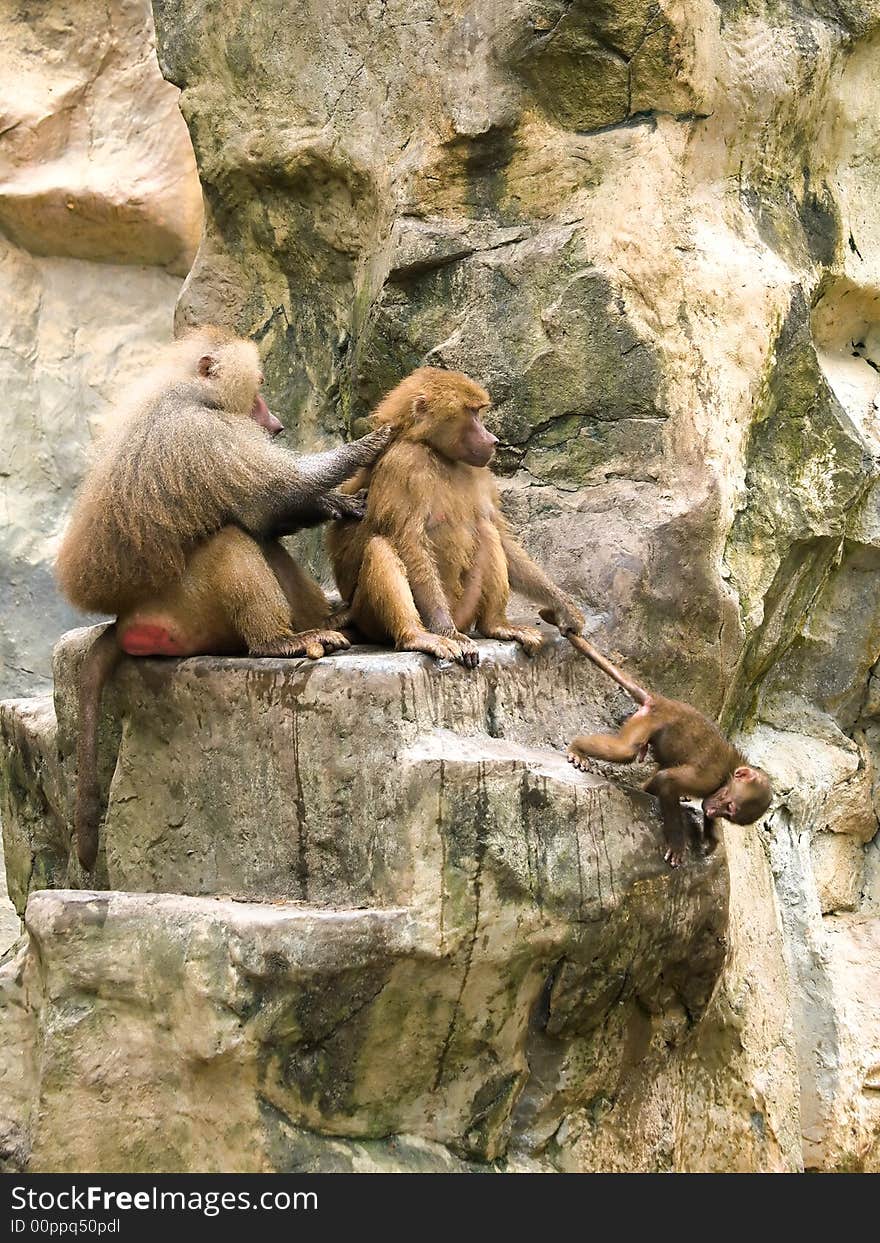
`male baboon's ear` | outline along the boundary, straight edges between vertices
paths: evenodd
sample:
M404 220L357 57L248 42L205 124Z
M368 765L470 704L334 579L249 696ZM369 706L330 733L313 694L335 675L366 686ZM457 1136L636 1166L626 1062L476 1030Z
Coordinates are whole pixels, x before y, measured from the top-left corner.
M199 359L197 367L199 375L205 378L211 377L215 372L216 361L214 357L206 354Z

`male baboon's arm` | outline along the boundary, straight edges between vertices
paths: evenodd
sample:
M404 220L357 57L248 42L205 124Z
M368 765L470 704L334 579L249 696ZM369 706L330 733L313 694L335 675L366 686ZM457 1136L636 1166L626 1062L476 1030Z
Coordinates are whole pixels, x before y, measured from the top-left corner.
M315 495L340 485L362 467L372 464L388 445L394 434L393 429L387 426L371 432L358 440L318 453L303 456L297 459L297 468L303 491Z
M240 496L229 512L228 520L259 536L288 534L333 518L357 518L362 516L363 505L354 497L346 497L331 490L365 466L373 462L387 445L393 433L390 428L382 428L356 441L316 454L300 456L267 445L265 449L265 472L259 479L254 479L249 494Z
M344 493L334 490L317 496L283 517L271 533L274 538L292 534L297 531L318 525L324 522L334 520L362 520L366 511L366 488L352 494Z

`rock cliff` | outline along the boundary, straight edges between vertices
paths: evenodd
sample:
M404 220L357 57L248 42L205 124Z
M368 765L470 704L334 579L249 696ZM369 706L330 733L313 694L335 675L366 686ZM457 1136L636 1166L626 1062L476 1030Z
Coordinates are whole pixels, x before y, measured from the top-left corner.
M177 106L178 91L162 78L155 55L153 23L149 0L111 0L99 6L87 0L39 0L34 4L0 6L0 384L4 393L0 437L0 693L25 694L49 683L52 643L76 618L55 591L50 565L71 499L85 466L90 438L105 423L114 389L171 336L174 305L198 245L202 224L201 194L190 140Z
M530 549L589 610L594 637L656 686L715 715L773 775L778 797L762 826L727 836L726 855L671 876L658 863L651 810L618 774L580 782L554 758L573 727L615 718L622 703L559 648L530 664L491 644L474 679L408 657L357 653L315 667L208 661L127 666L109 703L104 760L110 807L95 897L69 862L71 681L82 639L60 647L55 694L4 707L4 828L10 886L31 938L4 967L9 1066L10 1160L66 1169L90 1160L173 1166L476 1168L877 1169L880 1162L880 849L877 837L880 631L880 224L876 218L880 12L873 0L635 0L428 4L387 0L302 6L286 21L275 3L230 0L219 23L208 0L155 0L160 62L188 126L206 201L205 234L178 303L178 321L219 318L261 341L269 397L303 447L355 432L378 394L420 361L471 371L493 393L505 508ZM137 1157L107 1117L109 1138L58 1124L78 1091L84 1110L112 1096L115 1071L96 1042L76 1043L75 1024L148 1051L138 1094ZM181 263L149 210L136 219L145 287L131 323L168 311ZM49 506L29 482L30 439L20 457L22 583L39 585ZM0 228L16 239L15 263L59 273L112 228L70 232L55 258L31 258L21 210L2 200ZM26 330L9 390L34 394L55 374ZM158 1119L171 1092L183 1093L198 1124L164 1142ZM209 1145L211 1109L228 1096L241 1126L226 1153ZM36 295L48 341L65 321L60 277ZM27 1032L52 1033L45 1062L31 1067ZM34 627L20 608L7 632L23 652ZM34 588L49 630L65 617ZM39 219L56 219L58 197L41 193ZM300 545L320 564L317 539Z

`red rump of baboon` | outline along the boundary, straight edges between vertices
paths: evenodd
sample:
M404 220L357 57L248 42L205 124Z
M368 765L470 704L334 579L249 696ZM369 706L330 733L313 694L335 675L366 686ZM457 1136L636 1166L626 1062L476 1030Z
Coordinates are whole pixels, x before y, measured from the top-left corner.
M330 608L322 590L280 544L279 537L335 517L360 518L364 499L335 491L336 486L382 451L391 433L380 429L354 443L299 457L273 440L283 428L259 392L263 379L256 345L218 327L198 328L164 350L122 402L113 427L101 441L74 506L55 566L59 584L69 601L84 611L114 614L117 623L103 634L84 663L81 679L76 825L79 856L86 868L93 866L97 844L96 726L102 687L122 652L133 655L183 656L202 653L316 657L349 645L346 637L330 625Z
M582 628L584 618L573 601L544 574L517 542L501 512L498 493L489 467L497 442L481 419L491 400L484 388L462 373L422 367L406 378L381 401L371 418L376 426L394 429L396 439L380 460L362 471L342 489L355 491L369 485L365 519L359 525L341 520L328 529L328 547L340 592L351 603L347 615L367 638L473 666L479 653L468 632L473 630L486 637L516 641L531 653L543 643L539 628L513 625L506 616L511 587L544 606L546 618L563 628Z

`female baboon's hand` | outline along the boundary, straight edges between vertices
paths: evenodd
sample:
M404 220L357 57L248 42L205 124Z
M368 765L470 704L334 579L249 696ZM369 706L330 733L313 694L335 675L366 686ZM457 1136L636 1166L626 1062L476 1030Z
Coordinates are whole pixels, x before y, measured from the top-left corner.
M550 607L539 609L539 616L549 624L554 625L564 634L571 632L578 634L582 633L586 620L584 615L571 600L562 599Z

